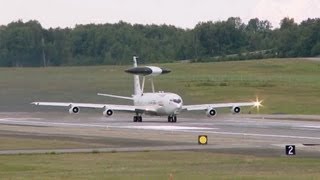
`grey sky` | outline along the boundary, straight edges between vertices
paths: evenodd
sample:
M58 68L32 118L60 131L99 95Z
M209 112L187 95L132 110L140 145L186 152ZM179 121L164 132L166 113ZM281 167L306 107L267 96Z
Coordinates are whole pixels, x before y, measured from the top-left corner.
M224 20L232 16L239 17L245 22L252 18L269 19L276 28L279 24L280 20L284 17L293 17L298 22L305 19L310 18L320 17L320 0L218 0L124 0L0 0L0 25L5 25L11 22L20 19L24 21L32 20L38 20L45 28L52 27L73 27L77 24L100 23L114 23L121 20L132 23L149 24L171 24L179 27L188 28L192 28L200 21L213 21Z

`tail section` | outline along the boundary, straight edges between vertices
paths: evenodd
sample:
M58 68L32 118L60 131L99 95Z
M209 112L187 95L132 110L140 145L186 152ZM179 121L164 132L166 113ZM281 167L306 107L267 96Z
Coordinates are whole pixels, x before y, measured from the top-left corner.
M143 92L142 92L140 84L140 80L138 75L134 75L134 95L142 95ZM137 57L135 56L133 56L133 66L136 67L137 67Z

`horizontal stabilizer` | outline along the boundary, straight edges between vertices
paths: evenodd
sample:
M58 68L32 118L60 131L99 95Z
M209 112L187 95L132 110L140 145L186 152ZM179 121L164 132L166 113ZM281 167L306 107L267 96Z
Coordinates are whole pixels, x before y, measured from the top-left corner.
M116 95L106 94L99 93L96 95L109 97L122 99L133 100L133 98L131 97L120 96Z

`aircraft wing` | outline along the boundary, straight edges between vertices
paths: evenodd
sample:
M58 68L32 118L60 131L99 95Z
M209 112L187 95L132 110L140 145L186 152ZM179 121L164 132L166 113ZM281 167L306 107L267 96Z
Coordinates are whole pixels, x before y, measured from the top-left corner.
M104 109L102 108L109 109L116 111L138 112L156 112L156 106L142 106L124 105L105 104L101 104L83 103L75 103L69 102L71 103L63 102L34 102L30 103L39 106L46 106L65 107L72 107L87 108Z
M208 104L190 105L186 105L181 108L188 111L199 110L205 110L219 108L229 108L238 107L251 106L256 107L260 106L261 102L257 101L258 102L251 102L233 103L226 103Z

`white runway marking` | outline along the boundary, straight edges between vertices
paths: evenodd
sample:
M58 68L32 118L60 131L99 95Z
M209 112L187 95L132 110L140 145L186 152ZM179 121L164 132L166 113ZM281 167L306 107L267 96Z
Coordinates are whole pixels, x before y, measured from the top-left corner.
M298 128L290 128L293 130L301 130L314 131L319 131L319 129L311 128L306 128L300 127L302 128L296 127Z
M133 129L158 130L160 130L167 131L172 130L170 131L179 130L209 130L218 129L216 128L196 127L178 126L138 126L134 125L130 126L121 126L101 124L94 124L86 123L88 124L80 123L66 123L60 122L62 123L54 122L46 122L32 121L18 120L0 119L0 123L10 124L17 125L24 125L51 126L57 126L76 127L101 127L108 128L106 127L113 128Z
M301 130L316 131L320 131L320 126L316 125L300 125L298 126L294 126L291 128L297 130Z
M218 128L213 128L199 127L195 127L179 126L123 126L120 128L136 129L154 130L162 130L166 131L173 130L211 130L216 129Z
M305 126L300 126L302 127L309 128L313 128L320 129L320 126L316 126L309 125Z

